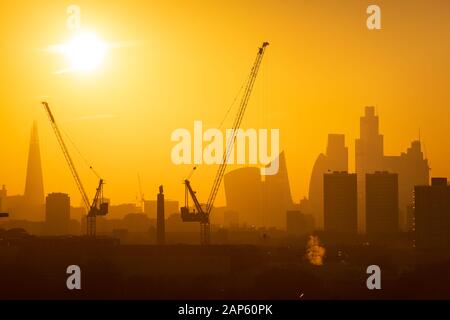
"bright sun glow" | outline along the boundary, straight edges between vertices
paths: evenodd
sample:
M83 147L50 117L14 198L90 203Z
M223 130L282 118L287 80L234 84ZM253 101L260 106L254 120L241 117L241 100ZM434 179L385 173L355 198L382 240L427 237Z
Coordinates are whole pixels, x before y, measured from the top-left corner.
M62 50L70 62L70 70L72 71L89 72L95 70L102 62L106 52L107 47L105 43L98 38L95 34L89 33L80 33L73 36L73 37L69 42L62 46Z

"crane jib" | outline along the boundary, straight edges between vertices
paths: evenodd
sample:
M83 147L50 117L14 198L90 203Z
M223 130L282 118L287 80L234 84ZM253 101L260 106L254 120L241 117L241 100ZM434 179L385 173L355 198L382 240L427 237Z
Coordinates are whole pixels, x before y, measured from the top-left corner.
M96 192L94 199L91 204L88 197L77 171L75 167L66 145L49 106L46 101L42 101L47 113L49 118L56 137L71 172L81 196L85 206L88 212L87 217L87 236L96 236L96 216L101 215L106 215L108 212L108 204L103 202L103 185L104 183L102 179L100 179Z
M213 207L219 188L225 172L231 150L232 150L236 136L237 131L240 127L258 72L266 47L270 44L265 41L259 49L255 60L252 66L251 70L240 105L240 106L233 124L232 135L229 141L228 146L224 152L223 160L216 174L206 205L206 210L203 210L194 192L191 187L188 179L185 180L185 207L181 207L181 217L184 222L200 222L201 240L201 244L209 244L210 238L209 216ZM188 194L190 195L195 205L197 212L189 212L188 199Z

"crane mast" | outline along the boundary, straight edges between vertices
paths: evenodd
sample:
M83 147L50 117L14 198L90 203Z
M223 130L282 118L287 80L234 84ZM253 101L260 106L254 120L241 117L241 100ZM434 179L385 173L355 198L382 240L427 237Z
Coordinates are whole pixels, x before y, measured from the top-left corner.
M139 199L141 207L141 212L144 213L145 211L145 199L144 194L142 190L142 188L140 176L138 172L137 179L138 177L139 194L140 199Z
M187 222L194 221L200 222L201 244L210 244L210 222L209 217L212 209L228 163L228 159L233 148L234 143L250 98L251 94L260 66L264 55L265 49L269 44L268 42L264 42L259 49L247 82L245 88L236 117L233 124L232 133L229 137L223 156L223 158L215 177L206 206L205 211L201 206L190 184L189 179L185 179L184 183L186 188L185 193L185 207L181 207L181 214L183 221ZM188 194L190 195L198 212L189 213L188 202Z
M50 122L62 151L82 198L82 200L88 212L87 217L87 236L96 236L96 215L106 215L108 211L108 204L102 202L103 196L103 187L104 181L100 179L93 202L91 204L90 202L81 180L66 146L52 112L47 102L45 101L41 101L48 115Z

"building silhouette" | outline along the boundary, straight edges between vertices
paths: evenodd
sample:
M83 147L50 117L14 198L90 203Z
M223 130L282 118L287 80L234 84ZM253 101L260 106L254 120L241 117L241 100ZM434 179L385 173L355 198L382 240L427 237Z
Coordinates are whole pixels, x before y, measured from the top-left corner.
M372 174L366 174L365 181L365 194L366 230L367 234L371 235L392 234L399 231L399 212L398 189L398 174L391 173L385 172L376 172Z
M385 156L383 170L398 173L399 185L399 202L400 226L403 231L412 231L411 218L408 214L408 212L414 201L414 186L419 185L425 185L429 184L429 170L428 160L424 158L424 155L421 149L421 142L417 140L412 142L409 148L398 156Z
M255 167L247 167L238 169L231 171L224 176L224 180L227 208L227 212L231 212L238 217L239 224L244 224L256 227L271 227L285 230L286 226L286 211L294 208L295 206L292 199L286 163L285 155L282 151L275 161L278 161L278 172L273 175L267 175L262 178L260 169Z
M124 218L127 214L133 213L137 213L142 211L142 209L138 207L135 203L124 203L120 204L111 204L109 205L108 216L109 219L120 219ZM156 218L156 210L155 208L155 213L154 218ZM83 213L84 215L87 213Z
M43 178L40 154L38 131L36 122L34 122L32 128L30 138L25 186L24 195L8 195L5 187L1 192L0 199L3 210L9 212L11 219L34 221L43 221L45 208L44 207L45 200L43 184Z
M415 202L415 243L417 248L425 249L426 248L441 248L450 246L450 187L447 182L447 178L432 178L431 185L426 185L416 186L414 198Z
M39 142L37 122L34 122L31 133L28 158L26 179L24 197L24 216L22 217L31 220L41 220L42 218L41 214L44 201L44 195L43 178L41 162Z
M2 185L2 189L0 189L0 212L2 212L4 210L5 204L4 205L7 195L7 190L5 185Z
M159 188L159 192L157 195L157 227L156 225L157 230L156 237L156 241L158 245L162 245L165 244L165 203L164 198L163 187L162 184Z
M357 175L344 172L325 173L323 177L324 181L324 230L327 232L338 233L357 234Z
M50 235L65 235L69 234L70 218L70 198L67 194L63 193L51 193L46 196L45 215L45 234Z
M235 228L239 227L240 220L239 217L239 213L235 211L231 210L227 210L222 214L224 215L223 219L224 223L224 226L228 228Z
M287 234L290 235L298 236L311 234L314 230L314 220L312 216L308 214L305 214L298 210L288 210L286 213L286 226Z
M278 173L274 175L268 175L264 177L263 188L263 225L267 227L274 227L280 229L285 229L286 225L286 211L292 209L294 205L292 200L284 150L282 151L278 157L279 165Z
M345 145L345 135L341 134L329 134L326 152L325 154L321 153L317 158L313 167L310 180L308 201L307 203L306 212L313 215L315 220L315 227L320 230L324 229L323 220L323 174L328 172L341 171L348 171L348 149Z
M263 184L260 173L260 169L255 167L245 167L228 172L224 177L224 182L227 210L238 213L240 222L259 227L263 225L262 206Z
M375 109L372 105L365 108L365 115L360 118L360 138L356 139L355 144L355 164L358 181L358 228L360 232L366 231L365 194L365 178L367 173L373 173L377 171L387 171L398 174L399 204L399 226L402 231L406 231L410 230L411 225L408 221L407 214L408 208L413 202L414 186L420 184L428 184L429 180L429 171L428 160L424 158L420 141L413 141L407 151L402 153L398 156L388 156L384 155L384 137L379 132L379 118L375 113Z
M175 200L164 199L165 216L167 217L172 214L179 214L180 209L179 208L179 202ZM158 218L157 217L157 200L148 200L144 202L144 213L150 217L148 218L154 219Z
M414 207L414 203L407 205L406 212L406 227L409 232L414 232L415 230L415 220Z
M355 165L358 182L358 229L361 233L365 231L365 178L367 173L372 173L383 170L383 161L384 145L383 136L379 132L379 117L375 113L375 108L372 106L366 106L364 116L360 117L360 137L355 142Z

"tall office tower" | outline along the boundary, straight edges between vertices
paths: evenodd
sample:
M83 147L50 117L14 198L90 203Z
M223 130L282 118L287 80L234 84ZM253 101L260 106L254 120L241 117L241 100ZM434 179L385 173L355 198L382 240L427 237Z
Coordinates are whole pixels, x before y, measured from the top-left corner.
M328 170L339 171L348 171L348 149L345 145L345 134L328 134L328 141L326 153L327 159L328 157L329 166L334 168Z
M365 183L366 183L365 188L366 202L365 206L366 216L366 232L371 235L392 234L399 231L399 204L398 181L398 174L385 172L376 172L372 174L366 174Z
M379 118L375 114L375 109L372 105L365 108L365 115L360 118L360 138L355 140L355 163L358 182L358 230L361 232L365 232L365 174L383 170L383 135L379 134Z
M50 235L65 235L69 234L70 216L70 198L67 194L63 193L51 193L46 196L45 217L45 234Z
M357 234L357 178L356 174L350 174L346 172L334 172L332 173L327 173L323 175L324 183L324 229L328 232L338 233Z
M263 185L260 173L260 169L255 167L246 167L231 171L224 176L224 183L227 208L230 211L238 213L240 222L245 224L252 225L259 227L263 226L262 205L262 199Z
M165 215L163 186L161 185L159 188L159 192L157 196L157 240L157 244L162 246L165 242Z
M341 171L348 171L348 149L345 145L345 135L341 134L328 134L328 140L326 154L321 153L318 157L314 165L311 175L309 187L309 197L307 213L313 215L315 222L315 228L322 230L323 226L323 174L328 172Z
M419 185L429 185L429 168L428 161L423 154L420 141L416 140L411 143L411 145L406 152L402 152L399 156L384 156L384 170L391 172L399 173L399 197L400 219L400 228L404 231L412 231L411 218L408 214L411 210L413 203L414 186Z
M415 243L417 248L450 248L450 187L447 182L447 178L432 178L431 186L428 185L416 186L414 198L415 202Z
M25 216L20 218L32 220L39 220L43 217L38 216L41 214L45 198L44 195L43 179L40 152L37 122L34 122L32 128L29 148L27 170L24 198L24 207L26 208L24 212Z
M268 227L275 227L281 229L286 229L286 211L293 208L293 203L290 188L286 163L284 152L281 152L278 158L279 170L275 175L268 175L264 177L263 188L263 224Z

